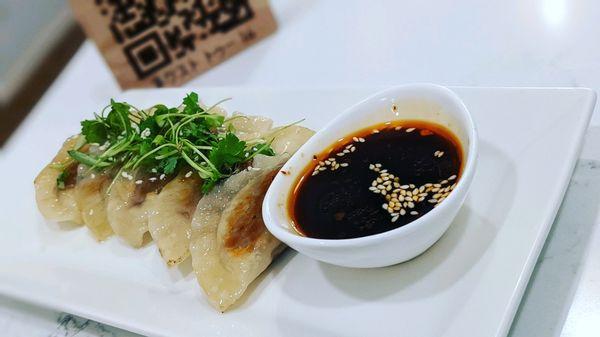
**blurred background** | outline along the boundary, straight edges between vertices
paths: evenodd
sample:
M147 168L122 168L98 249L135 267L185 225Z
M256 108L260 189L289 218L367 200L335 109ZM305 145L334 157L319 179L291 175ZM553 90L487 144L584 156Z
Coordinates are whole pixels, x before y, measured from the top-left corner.
M3 122L0 125L0 144L3 144L13 130L30 110L53 81L84 40L84 34L74 20L66 0L0 0L0 109Z

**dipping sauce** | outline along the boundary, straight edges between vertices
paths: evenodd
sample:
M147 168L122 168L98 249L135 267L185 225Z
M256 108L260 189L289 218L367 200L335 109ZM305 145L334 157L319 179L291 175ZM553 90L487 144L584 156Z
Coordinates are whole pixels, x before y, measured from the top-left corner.
M440 125L424 121L408 120L387 123L366 128L341 139L320 154L315 154L311 163L298 181L288 201L288 210L297 231L308 237L323 239L345 239L362 237L388 231L406 225L430 211L445 199L455 187L460 175L462 164L462 152L459 140L451 131Z

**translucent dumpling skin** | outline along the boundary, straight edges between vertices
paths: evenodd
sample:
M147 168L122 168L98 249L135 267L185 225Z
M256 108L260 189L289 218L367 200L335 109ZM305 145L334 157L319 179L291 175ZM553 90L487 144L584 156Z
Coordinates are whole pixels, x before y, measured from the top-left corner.
M76 185L73 178L73 183L67 183L65 189L58 189L57 184L57 178L63 172L61 167L70 161L67 151L72 150L78 142L78 136L74 136L66 140L59 151L50 164L43 168L34 181L36 200L38 208L42 214L46 219L61 222L72 222L78 224L82 224L83 220L77 204L76 196ZM77 165L68 168L68 172L75 177L77 173Z
M96 240L103 241L113 234L113 231L109 224L107 213L107 189L112 180L111 176L107 173L89 172L87 167L83 165L79 165L80 174L78 178L77 187L75 195L82 218L84 223Z
M181 172L177 177L167 184L162 189L159 194L149 198L147 207L148 211L148 228L153 239L156 243L160 253L168 266L173 266L185 260L189 255L189 246L191 234L191 226L192 218L198 202L201 196L201 181L196 174Z
M148 230L148 213L147 200L138 200L136 197L136 183L132 180L121 177L117 177L112 186L107 198L107 215L110 226L116 235L132 247L139 248L144 244L144 235ZM146 195L145 199L150 196Z
M194 271L201 286L207 295L209 302L223 312L243 294L250 282L260 274L272 261L272 252L280 243L273 238L259 240L265 233L262 218L256 208L256 204L263 201L259 191L250 191L251 188L260 186L262 182L269 181L280 166L254 167L261 170L244 171L233 176L223 183L218 185L199 202L192 224L192 239L190 247ZM237 211L246 212L233 214Z
M249 284L263 272L282 249L282 244L266 230L261 213L264 196L272 180L283 164L314 132L303 127L290 127L276 131L272 146L277 155L273 157L257 156L249 169L236 174L217 186L200 200L192 223L192 237L190 245L193 267L199 283L205 292L210 303L220 310L225 311L243 295Z

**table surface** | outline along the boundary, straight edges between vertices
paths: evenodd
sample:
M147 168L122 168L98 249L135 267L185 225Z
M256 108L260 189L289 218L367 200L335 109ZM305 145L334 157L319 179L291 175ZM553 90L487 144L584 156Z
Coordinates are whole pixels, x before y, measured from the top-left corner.
M595 40L600 34L600 2L593 0L502 0L492 1L462 0L393 1L275 0L271 4L281 26L276 34L191 81L188 86L281 86L290 87L390 85L414 82L433 82L445 85L483 86L547 86L600 88L600 46ZM600 221L598 198L600 191L600 113L597 108L586 136L585 144L564 201L533 274L509 335L515 336L598 336L600 325ZM101 105L107 98L118 95L120 90L94 45L87 41L35 108L32 114L52 112L58 115ZM7 336L135 336L128 332L70 315L40 308L0 296L0 329Z

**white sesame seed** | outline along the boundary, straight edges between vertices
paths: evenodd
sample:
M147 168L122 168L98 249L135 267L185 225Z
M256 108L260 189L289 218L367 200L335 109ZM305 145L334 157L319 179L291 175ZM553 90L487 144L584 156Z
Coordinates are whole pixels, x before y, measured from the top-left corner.
M406 129L406 132L409 133L415 130L415 128L410 128Z
M94 214L94 209L90 209L88 214L91 216Z
M359 142L359 139L356 137L354 137L352 138L354 142Z
M136 180L135 183L136 185L140 185L144 182L141 180Z
M164 173L162 174L161 174L159 178L160 180L164 180L166 176Z
M346 167L350 164L346 163L340 163L339 165L342 167Z
M399 214L403 216L407 213L406 212L405 209L400 209Z
M458 177L455 175L453 175L449 177L448 180L450 180L450 181L455 179Z
M413 215L418 215L418 212L416 211L411 211L410 214Z
M397 215L396 215L392 217L391 222L396 222L398 220L399 216Z
M193 172L192 171L188 171L185 175L186 178L189 178L191 176Z
M398 131L402 129L402 126L399 126L395 127L395 130Z
M364 138L360 137L359 138L359 142L364 143L366 140Z
M431 203L436 203L439 201L437 199L433 198L434 199L429 199L428 202Z
M157 180L157 178L155 177L151 177L150 176L149 181L153 182Z
M373 128L372 133L376 134L374 133L379 133L379 130L378 129L374 129Z

